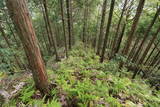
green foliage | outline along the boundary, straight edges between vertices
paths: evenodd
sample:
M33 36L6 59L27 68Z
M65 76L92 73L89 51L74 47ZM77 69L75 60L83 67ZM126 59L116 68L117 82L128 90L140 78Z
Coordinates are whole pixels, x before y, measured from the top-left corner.
M61 105L56 98L51 99L53 100L47 102L47 107L61 107Z
M31 101L32 101L31 97L34 93L35 91L33 87L33 85L26 87L21 91L21 96L19 98L22 102L27 103Z
M0 63L1 61L0 66L0 70L4 72L6 71L10 71L12 68L13 67L11 63L12 63L11 60L8 59L12 57L12 59L13 59L12 55L14 54L12 54L10 49L6 49L0 48L0 55L4 55L1 57L0 58Z
M75 99L78 106L82 107L86 107L92 103L96 106L103 106L106 104L100 104L100 102L104 102L112 107L131 106L136 107L137 103L144 105L144 106L155 105L155 107L159 107L156 105L160 104L160 103L157 96L153 95L152 90L147 84L144 80L138 79L135 81L133 81L129 78L131 77L131 73L126 71L128 70L127 69L123 69L119 73L118 67L118 63L115 61L107 61L102 64L99 64L99 56L98 58L95 54L94 55L92 50L85 48L81 45L80 44L74 48L70 53L70 57L67 59L59 63L60 65L59 67L53 75L56 75L57 78L55 79L57 83L61 88L67 95L69 101ZM125 103L120 103L123 101Z
M139 78L135 80L130 79L132 73L128 72L126 68L122 68L121 73L118 69L118 61L107 61L103 63L99 64L99 57L95 55L91 49L85 48L82 44L78 44L80 45L75 46L72 51L69 52L70 56L69 58L57 63L59 65L57 69L53 72L52 70L48 70L49 78L50 76L50 81L55 81L58 87L51 89L51 95L55 97L46 103L43 102L45 98L41 99L33 99L32 97L35 92L31 81L28 81L30 85L27 85L22 91L17 101L13 100L9 103L15 105L16 101L20 102L24 105L34 105L46 107L61 107L60 99L62 94L67 103L73 104L79 107L89 107L87 106L103 107L107 106L114 107L136 107L140 105L147 107L158 107L160 104L160 98L159 94L160 92L150 88L146 81Z

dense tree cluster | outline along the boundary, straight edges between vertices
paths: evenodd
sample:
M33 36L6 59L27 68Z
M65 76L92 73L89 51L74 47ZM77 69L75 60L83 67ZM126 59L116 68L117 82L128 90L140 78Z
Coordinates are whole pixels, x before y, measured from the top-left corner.
M49 84L45 65L50 57L51 56L55 55L55 60L60 61L64 58L68 58L69 54L68 53L77 42L83 42L84 46L93 48L98 56L100 56L100 63L103 63L105 59L111 60L115 60L119 62L119 69L126 67L128 71L133 72L133 80L137 74L142 76L142 78L150 78L152 75L158 79L160 76L157 76L160 71L160 0L5 0L1 0L0 3L0 71L8 72L14 74L15 69L26 70L31 70L32 72L36 87L43 94L50 94L50 82Z

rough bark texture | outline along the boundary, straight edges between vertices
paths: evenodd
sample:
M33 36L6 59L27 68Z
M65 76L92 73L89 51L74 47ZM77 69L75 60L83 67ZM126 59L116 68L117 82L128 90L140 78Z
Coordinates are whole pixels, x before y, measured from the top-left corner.
M102 42L103 35L104 25L106 13L107 1L108 0L104 0L102 8L102 14L101 19L100 30L98 42L97 51L97 55L100 55L100 53Z
M105 52L106 47L109 34L112 20L113 12L114 8L115 0L112 0L111 3L110 12L109 13L108 24L107 25L105 37L103 46L102 53L100 60L100 62L103 62L104 58Z
M27 6L26 5L26 0L6 0L7 7L9 11L9 13L18 31L18 33L24 47L25 52L27 56L30 67L32 71L33 76L35 83L36 88L39 89L42 94L49 94L49 85L47 76L45 68L41 55L40 51L33 26L32 23Z
M123 54L126 55L127 55L129 50L130 50L130 45L131 47L133 37L135 33L139 20L144 6L145 0L140 0L139 3L138 7L137 8L136 15L135 15L133 23L130 31L129 36L127 40L127 42L123 51Z

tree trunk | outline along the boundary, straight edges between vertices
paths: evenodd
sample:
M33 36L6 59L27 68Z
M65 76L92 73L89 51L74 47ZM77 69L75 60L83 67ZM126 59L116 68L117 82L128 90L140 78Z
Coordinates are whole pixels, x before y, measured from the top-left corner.
M104 28L105 18L106 14L107 0L104 0L102 8L102 12L101 19L100 30L98 42L97 51L97 55L100 55L101 45L102 47L102 40L103 36L104 32L103 34Z
M160 52L160 51L159 51L150 63L150 64L147 65L153 67L151 66L155 66L154 65L157 61L158 56L159 58ZM133 75L132 78L134 79L138 73L140 71L136 70Z
M97 38L98 40L98 33L96 33L100 31L98 30L99 28L99 18L100 12L99 13L100 9L100 8L99 6L97 19L96 25L95 36L95 38L92 44L93 44L94 49L95 53L97 50L96 50L98 46L97 44L98 42Z
M26 0L6 0L7 7L9 11L10 16L12 19L16 28L17 28L19 37L22 42L22 43L24 47L25 52L27 56L30 67L32 71L33 76L35 83L36 88L43 94L49 94L49 86L48 79L44 64L40 51L38 44L38 42L36 38L35 31L32 24L31 17L30 19L29 11L27 7Z
M147 64L147 63L151 57L158 46L160 42L157 43L157 45L156 43L154 47L148 56L145 62L144 61L144 65Z
M70 3L71 5L70 0L66 0L67 14L68 23L68 27L69 41L69 49L73 48L72 47L72 33L71 28L72 30L71 25L71 12L70 14L71 10Z
M155 22L160 12L160 8L159 8L156 13L151 23L148 27L144 35L142 42L141 42L139 47L134 56L134 58L139 57L137 59L140 57L136 55L139 54L140 54L141 51L139 50L142 50L145 42L148 37L149 33L151 30L151 29Z
M119 37L118 36L116 51L115 49L115 53L118 53L119 52L121 43L125 32L126 24L126 22L123 26L122 31Z
M70 12L71 24L71 33L72 37L71 35L72 39L71 37L72 43L73 46L75 43L74 31L73 28L74 30L73 22L74 24L73 19L73 0L70 0Z
M160 27L159 27L155 35L154 35L149 43L145 49L143 54L142 55L142 56L139 61L138 64L143 64L143 62L149 51L154 42L157 37L159 32L160 32Z
M64 1L62 0L60 0L61 14L62 19L63 33L65 45L65 49L66 57L68 57L68 53L67 40L66 34L65 25L64 15L64 11L63 7L64 5Z
M134 55L135 51L138 47L137 46L139 42L140 38L141 37L136 37L135 43L134 44L128 56L128 59L132 59L133 55Z
M115 53L118 53L119 52L121 43L124 35L127 24L129 16L130 16L131 9L133 5L134 1L135 0L132 0L128 8L125 9L127 9L126 12L127 10L126 15L125 22L124 22L121 33L119 34L121 35L117 34L118 38L117 36L117 42L115 48Z
M118 22L118 23L115 35L113 43L112 52L112 56L110 57L114 57L115 55L115 50L116 52L115 48L117 43L117 39L119 32L120 27L122 19L123 19L124 12L125 12L128 0L125 0L124 4L120 18Z
M41 0L40 1L41 7L41 9L44 21L46 31L48 40L49 41L48 52L49 53L51 53L51 50L50 50L52 46L52 43L50 35L48 26L45 12L44 6L42 2L41 1Z
M158 51L158 52L151 62L149 66L153 66L157 61L157 60L160 56L160 51Z
M51 39L53 44L51 45L53 45L56 56L56 60L59 61L60 60L58 55L57 46L56 40L51 27L51 22L50 22L48 13L47 4L46 0L43 0L44 9L45 9L46 20L48 25L50 36Z
M144 6L145 0L140 0L139 3L138 7L137 8L136 15L135 15L133 23L130 31L129 36L127 40L127 42L124 48L123 53L125 55L127 55L130 49L131 43L132 45L132 40L136 30L139 20L140 17Z
M114 8L115 0L112 0L111 3L109 15L108 22L107 26L106 31L104 42L101 56L100 60L101 64L104 60L104 57L107 43L110 30L112 20L113 12Z
M47 41L45 37L45 31L44 33L42 28L42 34L44 45L45 43L46 50L48 53L49 55L50 49L48 48L50 48L47 43Z
M83 43L85 43L87 38L86 36L87 22L87 15L88 17L87 12L87 10L88 6L87 8L88 4L88 0L85 0L84 9L83 23L83 35L82 39Z

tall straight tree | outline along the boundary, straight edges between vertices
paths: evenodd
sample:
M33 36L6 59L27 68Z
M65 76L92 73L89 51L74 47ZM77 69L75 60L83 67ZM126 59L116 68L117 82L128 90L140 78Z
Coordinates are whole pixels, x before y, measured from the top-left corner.
M160 27L159 27L156 32L152 39L147 46L144 51L144 53L143 53L141 58L140 59L137 63L138 64L143 64L144 60L148 53L151 47L154 42L154 41L158 35L158 34L160 31ZM134 79L136 75L137 75L138 71L135 71L134 75L133 76ZM149 66L154 66L152 65L157 61L155 60L159 57L157 56L154 61L153 64L152 64ZM158 53L158 55L159 55L159 54ZM146 62L145 61L145 63L146 63Z
M94 49L95 53L97 51L97 47L98 39L97 41L99 34L96 32L100 31L98 30L100 25L99 26L100 22L99 19L100 11L99 13L100 9L100 6L98 9L97 19L95 33L95 39L94 39L92 44L93 44Z
M142 55L142 56L138 62L138 64L142 64L150 49L158 35L158 34L160 31L160 25L156 32L154 36L153 36L151 40L145 49Z
M43 4L42 0L40 0L41 9L44 21L45 27L46 32L48 40L49 43L47 47L48 47L48 53L51 53L52 42L51 39L48 26L46 16L44 6L44 2Z
M128 59L131 59L133 56L135 51L138 47L138 44L140 40L140 37L136 37L135 42L128 56Z
M112 20L113 12L114 8L115 0L112 0L111 3L109 15L108 22L107 26L106 31L104 42L101 56L100 60L101 64L104 60L104 57L107 43L109 34L110 33L110 29Z
M64 10L63 5L64 7L64 1L62 0L60 0L61 14L62 20L63 32L65 45L65 49L66 57L68 57L68 52L67 41L66 34L65 25L64 14Z
M71 1L70 0L66 0L67 13L67 17L68 21L67 20L68 24L68 28L69 40L69 49L73 48L72 47L72 33L71 28L72 30L71 21L71 6L70 8L71 2L70 4Z
M30 17L28 8L27 7L26 0L6 0L7 7L9 11L10 17L11 17L14 24L17 29L19 37L22 42L26 55L27 56L31 71L32 71L34 82L35 80L35 85L38 90L43 94L49 94L49 84L47 75L40 51L36 37L35 31L33 27L32 22Z
M47 2L46 0L43 0L43 4L45 12L46 20L48 25L48 29L50 34L50 38L52 42L52 46L53 45L56 57L56 60L59 61L60 60L58 55L57 46L56 39L53 31L51 27L51 22L50 22L48 13Z
M112 55L114 58L115 53L115 49L117 42L117 38L118 36L121 23L122 20L125 12L128 0L125 0L124 5L122 10L121 15L119 19L118 24L117 26L115 35L113 43L112 51Z
M131 13L130 14L131 10L131 9L134 3L134 0L132 0L129 6L125 8L128 10L126 10L126 14L125 21L122 27L122 30L120 34L117 34L118 38L117 36L117 41L115 45L116 45L115 48L115 49L114 53L118 53L120 49L120 47L123 37L125 33L125 31L127 24L128 21Z
M71 21L70 19L71 23L71 31L72 39L71 37L72 43L73 46L75 43L74 31L74 27L73 14L73 1L75 0L70 0L70 15Z
M154 52L158 46L160 42L159 40L155 45L154 43L154 47L147 57L144 63L144 65L147 64Z
M103 33L105 20L106 13L107 1L108 0L104 0L102 8L102 12L101 19L100 30L98 42L97 51L97 55L100 55L100 52L102 43Z
M160 12L160 8L159 8L156 13L153 19L149 25L144 35L143 40L142 40L138 49L135 54L133 59L138 59L139 55L138 57L137 54L140 54L140 49L141 51L143 47L145 42L148 37L149 33L151 30L151 29L153 26L155 22L158 17Z
M88 8L87 10L88 6L87 8L88 4L88 0L85 0L84 6L84 10L83 21L83 35L82 40L85 44L86 38L86 33L87 25L87 21L88 13L87 15L88 11L87 13Z
M127 55L130 49L131 43L132 45L132 40L136 30L140 17L144 6L145 0L140 0L139 3L138 7L137 8L136 15L135 15L133 23L130 31L129 36L128 38L125 46L123 52L124 55Z

